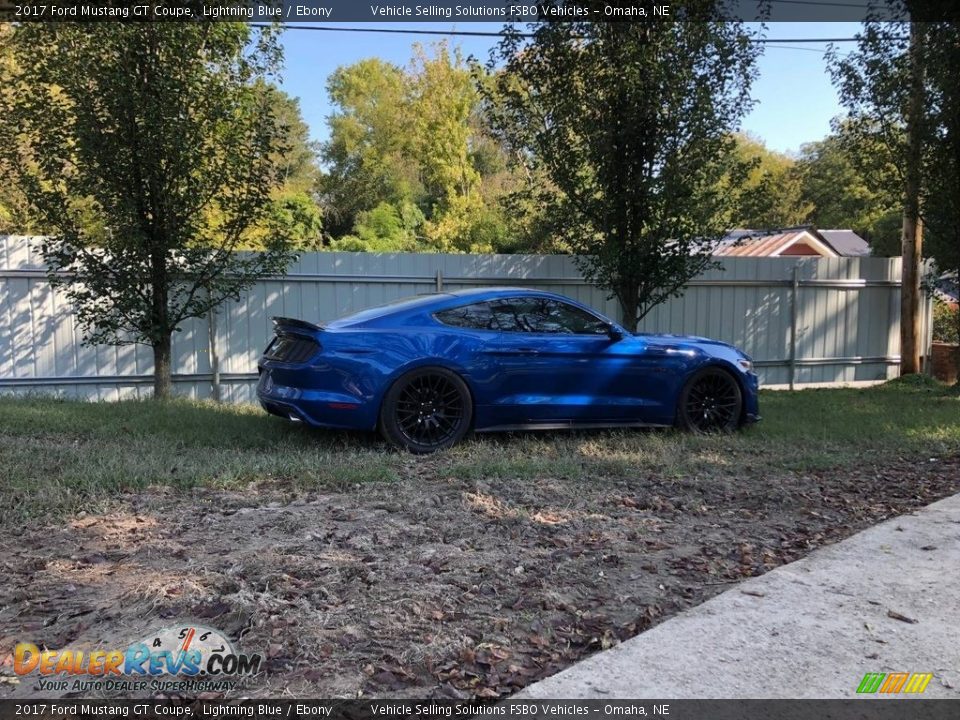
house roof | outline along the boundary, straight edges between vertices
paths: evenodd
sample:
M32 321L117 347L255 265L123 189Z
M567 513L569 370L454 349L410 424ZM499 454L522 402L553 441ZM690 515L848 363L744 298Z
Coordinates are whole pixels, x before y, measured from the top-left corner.
M800 243L806 244L818 255L824 257L835 257L840 254L812 227L803 226L776 230L749 230L741 229L730 232L716 247L713 254L717 256L740 257L778 257L791 247Z
M960 281L955 273L946 273L939 277L934 283L934 295L941 300L952 304L960 302Z
M822 257L857 256L869 254L869 244L851 230L819 230L813 226L798 226L789 228L773 229L737 229L730 232L717 244L713 254L717 256L744 257L775 257L790 253L788 249L799 244L805 244L816 254Z
M870 246L867 241L850 229L831 229L827 230L819 230L820 233L835 250L842 256L864 256L870 254Z

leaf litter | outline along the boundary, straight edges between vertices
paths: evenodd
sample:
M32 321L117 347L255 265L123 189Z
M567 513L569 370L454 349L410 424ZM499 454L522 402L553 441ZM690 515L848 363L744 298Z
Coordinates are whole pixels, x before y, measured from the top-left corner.
M158 487L124 496L113 512L101 515L82 513L60 526L7 528L0 545L5 578L0 595L0 697L26 697L37 694L35 677L11 683L13 645L25 641L49 648L120 648L154 629L192 619L223 631L244 651L262 653L266 670L241 690L244 696L440 698L497 698L507 696L596 652L605 650L729 588L869 526L960 491L960 458L945 458L936 464L896 463L839 472L785 472L775 477L736 477L720 472L685 478L640 477L475 481L446 476L425 461L421 478L360 486L340 492L302 492L276 479L239 491Z

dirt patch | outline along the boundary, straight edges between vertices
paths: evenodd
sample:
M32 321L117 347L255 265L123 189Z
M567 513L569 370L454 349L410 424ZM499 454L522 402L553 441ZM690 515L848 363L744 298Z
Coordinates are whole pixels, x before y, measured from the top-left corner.
M63 526L7 529L0 544L0 675L12 676L10 653L18 640L52 648L121 646L158 627L192 619L222 630L245 650L266 656L266 671L243 692L249 696L342 697L497 697L507 695L596 651L607 648L754 575L758 575L874 523L960 491L960 458L897 462L847 472L756 478L718 475L677 479L650 477L595 481L477 482L433 475L439 466L423 459L421 480L363 486L342 493L297 495L277 486L254 487L245 492L155 490L129 496L109 515L76 517ZM27 697L38 692L32 676L19 683L0 681L0 697Z

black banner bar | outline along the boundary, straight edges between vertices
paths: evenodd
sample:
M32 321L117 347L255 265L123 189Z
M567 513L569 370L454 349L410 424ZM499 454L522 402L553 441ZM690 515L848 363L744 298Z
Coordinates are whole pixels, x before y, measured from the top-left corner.
M223 20L254 22L311 23L419 22L442 23L569 21L690 21L682 5L670 2L561 0L429 0L422 2L403 0L93 0L0 0L0 21L33 22L66 21L174 21ZM938 3L912 3L913 15L908 14L904 0L718 0L711 18L721 20L814 22L879 20L886 21L949 21L960 20L960 4L944 0Z
M373 720L377 718L432 720L477 718L481 720L566 720L572 718L622 718L630 720L955 720L960 712L960 700L929 700L891 697L879 699L824 700L519 700L510 699L495 702L438 700L249 700L241 702L166 700L0 700L0 720L28 719L51 720L74 718L113 718L215 720L246 718L269 720Z

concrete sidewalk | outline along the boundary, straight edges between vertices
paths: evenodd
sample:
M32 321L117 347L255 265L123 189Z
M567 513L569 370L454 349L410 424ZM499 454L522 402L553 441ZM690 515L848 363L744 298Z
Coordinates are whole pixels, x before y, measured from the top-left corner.
M804 558L746 582L610 650L598 654L524 690L517 698L852 698L865 672L934 673L921 698L960 698L960 494L908 515L890 520Z

